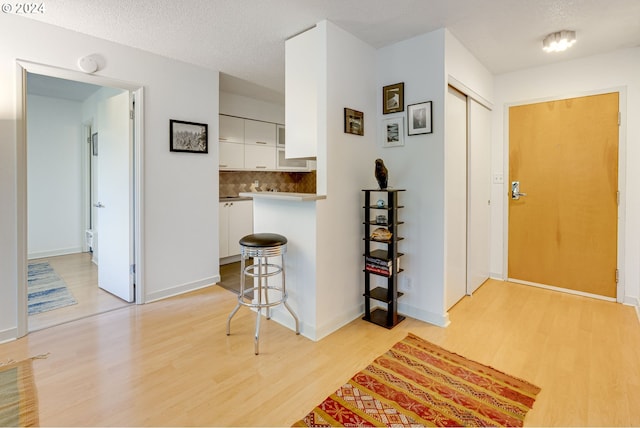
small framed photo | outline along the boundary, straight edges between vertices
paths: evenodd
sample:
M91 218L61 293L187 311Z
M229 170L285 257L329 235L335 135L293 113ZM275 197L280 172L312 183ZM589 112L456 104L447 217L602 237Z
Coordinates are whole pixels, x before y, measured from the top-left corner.
M407 117L408 135L428 134L432 132L432 102L428 101L407 106Z
M344 132L361 136L364 135L364 131L363 112L358 111L348 108L344 108Z
M383 120L383 127L382 131L383 141L383 147L395 147L404 145L404 117L398 117L394 118Z
M404 112L404 82L386 86L383 87L383 114L387 114L400 112Z
M175 120L170 120L170 151L175 152L208 153L208 125L198 123Z

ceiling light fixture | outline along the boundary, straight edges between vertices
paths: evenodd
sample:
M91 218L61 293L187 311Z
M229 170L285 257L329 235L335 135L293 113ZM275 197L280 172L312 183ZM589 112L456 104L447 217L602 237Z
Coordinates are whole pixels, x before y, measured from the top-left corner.
M572 46L576 41L576 32L569 30L564 30L552 33L546 36L543 41L543 50L546 52L560 52L565 50Z

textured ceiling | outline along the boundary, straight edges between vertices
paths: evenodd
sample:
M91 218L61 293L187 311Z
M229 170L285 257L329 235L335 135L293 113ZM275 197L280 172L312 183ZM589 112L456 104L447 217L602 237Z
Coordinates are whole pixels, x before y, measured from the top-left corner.
M284 90L284 41L320 21L327 19L375 47L380 47L446 26L492 73L498 74L553 62L582 57L626 47L640 46L640 0L105 0L97 1L75 0L55 0L46 2L46 13L31 18L180 60L220 71L225 74L220 88L240 88L237 82L247 81L264 88L264 95L282 94ZM541 41L546 34L563 29L576 30L578 41L572 49L562 54L545 54L541 48Z

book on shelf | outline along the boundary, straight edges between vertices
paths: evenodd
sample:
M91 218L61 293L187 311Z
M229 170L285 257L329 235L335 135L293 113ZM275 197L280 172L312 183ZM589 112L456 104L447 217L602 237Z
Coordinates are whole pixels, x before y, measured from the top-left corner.
M365 266L365 271L385 276L391 276L391 272L392 273L389 269L385 269L377 266L373 266L368 264L366 265Z
M365 257L365 261L366 263L383 267L391 267L394 263L390 260L385 260L372 257Z
M391 270L393 267L393 261L387 259L368 256L365 256L365 263L368 264L384 268ZM399 256L396 260L396 264L399 271L400 269L400 260Z

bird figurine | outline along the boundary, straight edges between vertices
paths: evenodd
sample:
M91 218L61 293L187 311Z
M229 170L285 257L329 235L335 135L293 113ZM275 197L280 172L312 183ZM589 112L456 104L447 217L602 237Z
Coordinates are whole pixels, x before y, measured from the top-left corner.
M388 171L384 164L382 159L379 158L375 160L375 170L374 174L377 181L381 190L386 189L388 184Z

